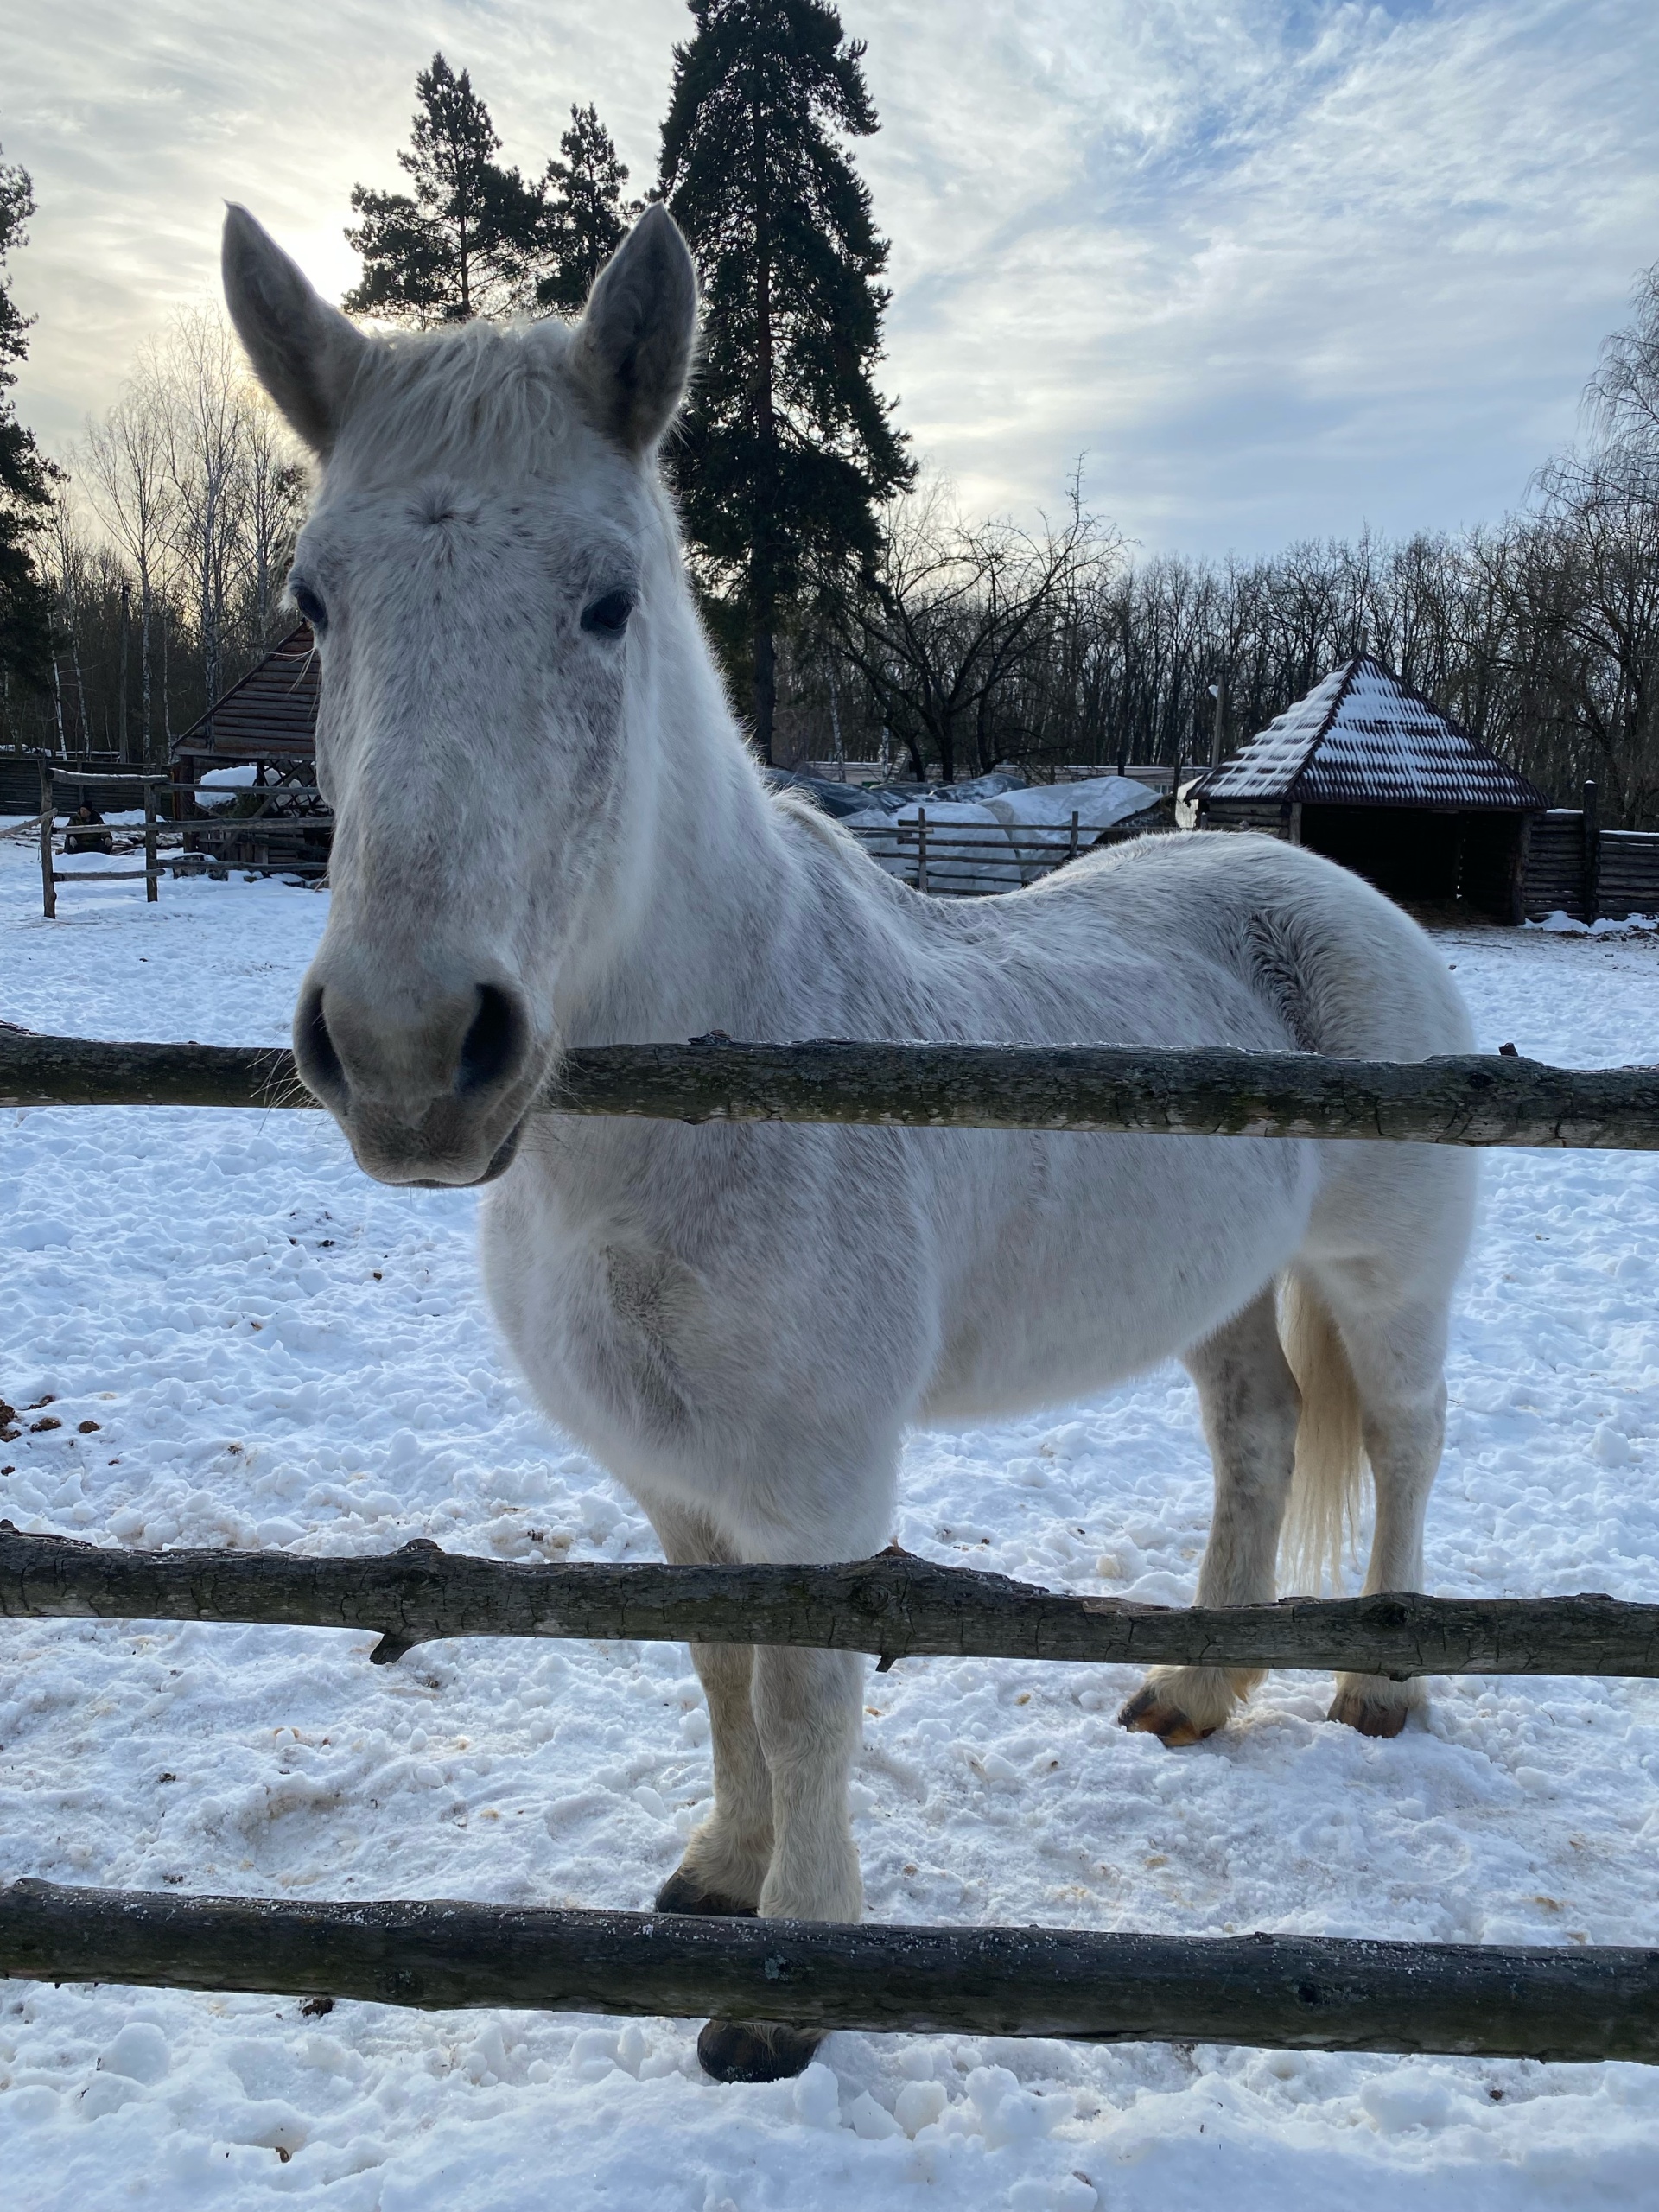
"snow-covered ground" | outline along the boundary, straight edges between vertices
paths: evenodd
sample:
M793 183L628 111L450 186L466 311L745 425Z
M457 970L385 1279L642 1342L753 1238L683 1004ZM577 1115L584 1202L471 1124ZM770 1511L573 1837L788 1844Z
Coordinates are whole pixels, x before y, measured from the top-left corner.
M347 2003L308 2018L294 2001L22 1985L0 1988L0 2171L17 2208L311 2204L350 2212L888 2212L933 2203L967 2212L1147 2212L1651 2206L1659 2158L1659 2069L838 2034L800 2082L731 2088L700 2076L689 2021L623 2024L512 2012L424 2016ZM0 1510L21 1525L111 1541L372 1551L416 1536L517 1559L651 1557L652 1535L632 1503L529 1407L494 1346L475 1277L470 1196L387 1192L359 1176L331 1123L315 1115L86 1110L6 1114L0 1124L0 1395L27 1414L0 1456ZM1428 1725L1382 1745L1324 1722L1326 1681L1277 1675L1223 1736L1178 1755L1113 1725L1127 1672L931 1660L871 1679L856 1816L872 1917L1219 1932L1262 1929L1501 1942L1659 1942L1659 1684L1571 1681L1439 1682ZM632 1907L647 1904L708 1798L707 1720L680 1648L459 1643L372 1670L366 1637L308 1630L0 1622L0 1874L265 1895L442 1895ZM1449 1451L1430 1514L1431 1586L1479 1595L1597 1590L1652 1599L1659 1584L1659 1158L1507 1154L1488 1162L1484 1225L1459 1306ZM912 1550L1065 1586L1187 1602L1208 1513L1208 1475L1185 1377L1167 1367L1106 1398L1019 1423L918 1436L908 1449L899 1536ZM71 886L48 925L28 845L0 839L0 1018L83 1035L277 1042L326 899L276 883ZM1488 1043L1580 1065L1659 1058L1659 938L1466 931L1440 938Z

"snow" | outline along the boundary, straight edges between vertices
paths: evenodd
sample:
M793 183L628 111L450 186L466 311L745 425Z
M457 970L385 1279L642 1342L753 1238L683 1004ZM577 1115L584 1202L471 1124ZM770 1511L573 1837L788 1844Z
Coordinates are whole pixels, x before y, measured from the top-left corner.
M289 1999L17 1984L0 1990L0 2120L8 2201L22 2207L314 2206L365 2212L888 2212L934 2203L965 2212L1502 2212L1649 2205L1659 2144L1659 2069L837 2034L799 2082L718 2088L697 2072L694 2022L410 2012L346 2002L315 2018ZM0 1509L21 1526L108 1541L371 1552L421 1535L512 1559L652 1557L651 1533L629 1500L526 1404L495 1347L476 1281L470 1195L389 1192L363 1179L321 1115L76 1110L3 1116L0 1389L29 1424L0 1453ZM1495 1942L1659 1942L1659 1684L1573 1680L1438 1681L1428 1723L1383 1745L1324 1722L1328 1681L1276 1674L1225 1734L1179 1755L1114 1725L1127 1670L913 1660L869 1682L855 1811L873 1918L1224 1932L1257 1928ZM284 1897L453 1896L637 1908L648 1903L709 1797L707 1719L679 1647L458 1642L371 1669L365 1635L226 1626L16 1621L0 1624L0 1867L59 1881ZM1494 1154L1451 1356L1451 1440L1428 1522L1432 1586L1481 1596L1597 1589L1652 1599L1659 1535L1659 1160L1647 1154ZM907 1447L899 1538L915 1551L1077 1589L1190 1601L1209 1484L1188 1383L1169 1366L1105 1397L1032 1419L918 1436ZM45 925L28 844L0 840L0 1017L82 1035L277 1042L327 898L277 883L86 885ZM1582 1065L1651 1058L1659 995L1656 935L1469 929L1440 937L1488 1045Z
M207 770L199 777L196 786L199 805L229 806L241 792L256 783L258 772L256 764L247 763Z

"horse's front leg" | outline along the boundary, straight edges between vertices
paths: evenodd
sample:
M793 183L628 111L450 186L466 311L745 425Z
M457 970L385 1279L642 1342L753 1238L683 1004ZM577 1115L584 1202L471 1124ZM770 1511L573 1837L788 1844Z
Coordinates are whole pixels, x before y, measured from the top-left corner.
M1300 1407L1299 1391L1280 1344L1274 1292L1270 1287L1244 1313L1185 1357L1197 1386L1215 1471L1215 1510L1196 1594L1199 1606L1228 1606L1269 1601L1274 1598L1276 1551L1292 1478ZM1259 1671L1188 1666L1155 1668L1118 1715L1124 1726L1155 1733L1171 1748L1192 1745L1214 1732L1262 1678Z
M683 1861L659 1891L655 1905L662 1911L856 1921L862 1908L861 1877L850 1827L848 1788L860 1735L863 1656L782 1647L692 1644L691 1653L707 1697L711 1726L715 1808L690 1837ZM697 2048L704 2069L721 2081L761 2081L797 2075L810 2063L823 2035L777 2023L714 2020L703 2029ZM667 1558L674 1563L730 1562L738 1552L698 1516L653 1503L650 1512ZM819 1554L833 1548L808 1542L799 1548Z
M860 1739L861 1694L866 1662L862 1654L764 1646L754 1649L753 1713L772 1781L774 1846L759 1907L763 1916L855 1922L861 1916L863 1896L858 1856L849 1827L849 1783Z
M849 1821L849 1780L859 1739L864 1659L860 1654L755 1646L752 1710L771 1779L773 1835L772 1858L759 1900L762 1916L855 1922L862 1915L862 1878ZM798 2029L779 2022L710 2020L699 2037L698 2055L705 2071L721 2081L761 2081L787 2077L804 2071L823 2038L821 2031Z
M657 1910L742 1916L756 1913L773 1853L773 1785L754 1717L752 1694L755 1653L752 1645L691 1643L690 1652L704 1691L709 1715L715 1802L711 1815L693 1832L680 1865L657 1893ZM671 1564L733 1563L734 1548L721 1544L709 1522L677 1509L657 1507L651 1516Z

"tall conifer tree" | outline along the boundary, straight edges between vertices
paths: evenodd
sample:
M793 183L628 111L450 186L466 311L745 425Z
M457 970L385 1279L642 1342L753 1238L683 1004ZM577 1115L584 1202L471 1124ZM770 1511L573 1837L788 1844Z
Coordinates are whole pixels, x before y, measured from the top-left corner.
M861 70L863 44L845 40L837 11L822 0L690 0L696 35L676 50L673 89L663 134L661 189L697 257L704 298L704 347L681 437L668 452L688 530L712 573L729 658L752 664L754 740L763 759L770 759L775 708L775 634L814 568L869 562L879 543L874 506L909 482L914 471L874 380L887 292L879 283L889 248L874 230L868 193L841 143L878 129Z
M615 249L642 203L624 201L622 194L630 173L592 104L584 108L572 104L570 124L561 138L559 156L550 161L543 182L545 207L543 252L553 266L537 285L537 304L572 315L579 313L597 276Z
M348 310L429 326L515 310L532 297L544 218L541 191L493 160L501 147L486 107L471 86L468 71L456 76L440 52L416 79L419 106L413 119L410 150L398 153L397 161L413 181L413 196L355 185L350 199L359 224L345 235L364 260L363 280L343 302Z
M32 546L50 510L55 467L41 455L32 432L18 421L10 392L16 379L16 365L26 358L29 322L11 297L4 267L11 250L25 243L25 225L35 209L30 177L22 167L0 161L0 679L39 688L49 681L53 631L51 594L36 565Z

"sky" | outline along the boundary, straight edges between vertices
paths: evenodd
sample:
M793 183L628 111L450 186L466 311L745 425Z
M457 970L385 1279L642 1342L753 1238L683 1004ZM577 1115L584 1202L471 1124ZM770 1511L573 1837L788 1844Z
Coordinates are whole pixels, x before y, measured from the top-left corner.
M1646 0L848 0L882 129L855 153L893 247L885 383L916 451L976 512L1057 510L1079 460L1089 504L1147 552L1261 553L1300 537L1464 527L1516 505L1539 462L1573 437L1599 341L1624 321L1637 273L1659 258L1659 7ZM16 398L46 446L60 454L116 397L140 343L213 290L222 200L245 200L332 297L356 280L343 233L353 183L397 184L417 72L440 48L489 104L509 161L539 172L575 100L595 102L640 185L652 177L675 43L690 27L681 0L293 0L278 13L246 0L13 0L0 29L0 143L32 173L40 210L12 272L18 302L38 318Z

